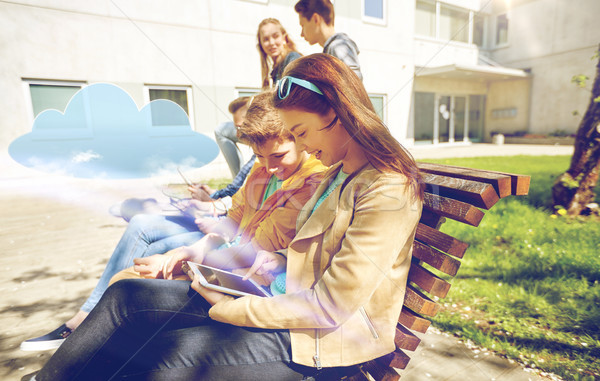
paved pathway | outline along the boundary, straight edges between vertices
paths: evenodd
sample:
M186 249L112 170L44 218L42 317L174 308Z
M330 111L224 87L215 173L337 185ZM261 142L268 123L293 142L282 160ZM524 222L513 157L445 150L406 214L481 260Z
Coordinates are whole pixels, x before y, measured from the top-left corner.
M129 197L162 197L156 185L173 179L166 178L149 180L121 180L117 181L74 179L59 176L42 174L20 166L11 161L6 153L0 153L0 246L2 250L0 257L0 380L18 380L24 375L40 368L53 352L22 352L17 348L22 340L45 333L63 323L76 311L94 286L126 225L123 221L109 215L107 211L110 206ZM521 366L481 349L474 349L452 336L430 329L418 350L411 354L412 359L407 369L402 374L402 380L545 380L550 378L537 375ZM417 159L468 156L531 154L572 155L572 147L512 146L495 146L482 144L463 147L431 148L419 148L411 150Z

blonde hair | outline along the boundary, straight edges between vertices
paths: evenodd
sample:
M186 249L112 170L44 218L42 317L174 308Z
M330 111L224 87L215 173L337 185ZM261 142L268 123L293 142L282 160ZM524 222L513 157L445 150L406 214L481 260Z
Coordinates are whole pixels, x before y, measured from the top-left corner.
M266 18L260 22L257 32L257 47L260 55L262 82L262 89L271 88L270 77L271 70L277 69L278 65L282 64L288 54L293 51L299 53L294 42L287 33L285 29L280 22L280 21L274 18ZM282 56L278 58L278 62L275 66L271 57L263 50L261 43L261 28L268 24L275 24L279 29L286 42Z
M274 139L281 141L288 140L294 141L293 135L286 129L279 117L279 115L273 104L273 96L274 92L271 90L266 90L254 96L248 108L244 123L238 129L237 133L239 140L251 146L260 147L268 141Z

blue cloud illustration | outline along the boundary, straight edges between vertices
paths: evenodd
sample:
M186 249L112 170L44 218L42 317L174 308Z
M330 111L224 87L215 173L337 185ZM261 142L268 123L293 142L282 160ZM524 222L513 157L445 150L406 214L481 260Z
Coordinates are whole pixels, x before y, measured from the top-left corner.
M167 100L156 100L149 103L140 110L127 92L112 84L98 83L83 88L74 95L63 113L56 110L46 110L38 115L34 122L31 132L14 140L9 147L9 155L22 165L48 172L59 173L82 178L143 178L172 172L179 166L186 168L196 168L207 164L216 158L219 152L217 144L205 135L192 131L187 114L178 104Z

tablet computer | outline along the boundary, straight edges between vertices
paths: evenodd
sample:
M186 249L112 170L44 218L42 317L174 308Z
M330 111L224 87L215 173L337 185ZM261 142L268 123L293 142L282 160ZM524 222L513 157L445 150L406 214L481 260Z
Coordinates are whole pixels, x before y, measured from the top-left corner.
M269 289L260 285L251 279L243 280L243 276L232 272L188 261L188 265L197 276L201 285L207 288L236 296L256 295L263 297L271 297L272 295Z

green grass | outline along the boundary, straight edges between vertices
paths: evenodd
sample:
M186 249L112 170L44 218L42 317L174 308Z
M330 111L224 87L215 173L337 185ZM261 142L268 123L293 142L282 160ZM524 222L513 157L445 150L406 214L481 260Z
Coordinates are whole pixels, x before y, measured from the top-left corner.
M516 156L436 160L426 160L432 162L530 175L531 183L529 195L500 200L486 215L477 229L451 220L445 223L441 230L471 244L467 251L458 274L452 281L452 287L447 297L441 301L443 307L433 323L444 330L456 333L467 339L533 367L557 374L568 380L600 380L600 220L596 217L569 219L552 215L551 189L554 179L568 167L570 157L542 156Z
M208 179L206 180L206 184L210 186L212 188L217 190L220 189L224 188L231 183L231 179L225 178L218 178L214 179Z

